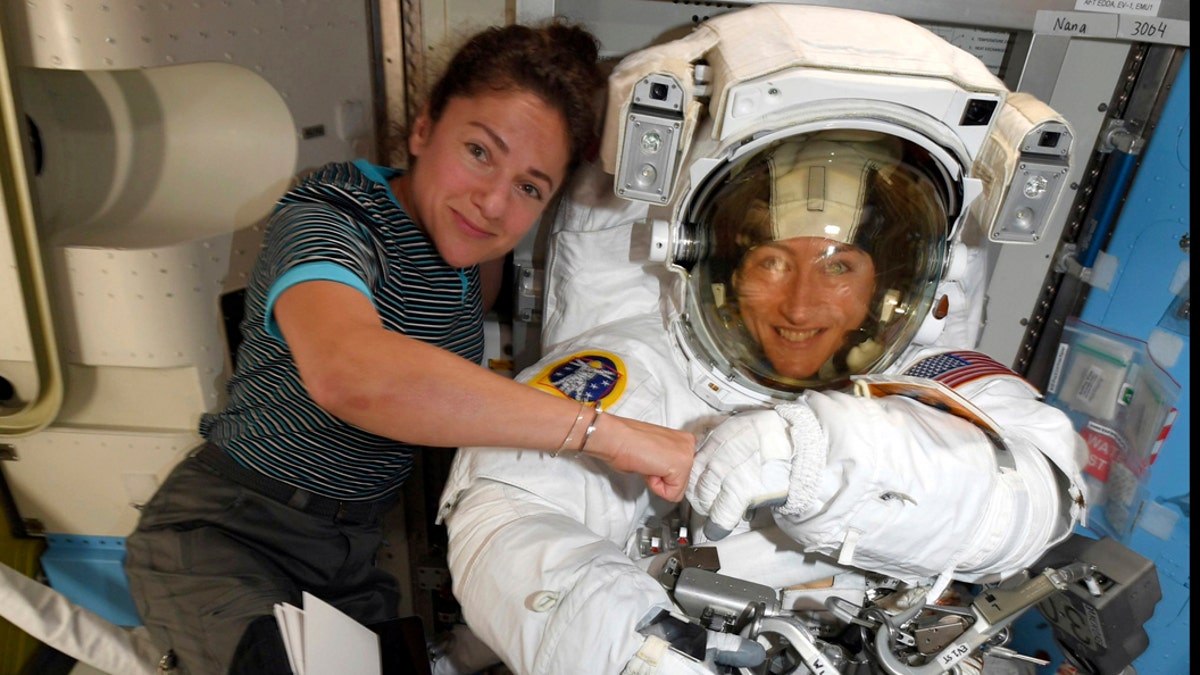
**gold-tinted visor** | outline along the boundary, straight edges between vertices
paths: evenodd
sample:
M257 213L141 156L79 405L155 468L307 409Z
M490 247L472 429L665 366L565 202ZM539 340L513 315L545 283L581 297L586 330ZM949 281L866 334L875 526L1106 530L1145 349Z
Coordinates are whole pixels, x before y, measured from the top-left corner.
M940 275L949 227L943 179L924 148L897 137L874 132L837 130L792 137L766 146L726 167L689 213L695 214L692 228L704 241L704 254L689 270L688 334L718 367L768 390L788 392L845 385L851 375L878 371L890 364L912 339L929 310Z

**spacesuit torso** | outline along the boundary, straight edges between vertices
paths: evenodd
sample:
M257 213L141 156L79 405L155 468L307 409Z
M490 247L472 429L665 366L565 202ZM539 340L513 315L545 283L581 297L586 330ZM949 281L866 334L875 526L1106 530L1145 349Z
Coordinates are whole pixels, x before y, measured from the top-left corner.
M767 528L739 533L719 542L723 573L781 589L840 574L852 565L913 580L961 565L960 578L999 577L1027 566L1050 544L1066 535L1075 519L1062 508L1069 501L1056 476L1079 465L1075 431L1059 412L1038 402L1034 390L1014 375L997 372L964 385L962 391L1004 428L1016 458L1014 468L1000 470L990 440L972 423L917 402L858 398L845 393L810 393L793 406L817 422L825 437L808 444L815 478L813 499L823 506L806 521L806 541L797 542ZM642 557L640 530L646 523L665 521L675 506L652 496L639 476L615 473L592 457L467 447L457 455L438 511L449 531L449 561L455 592L471 630L518 673L617 673L644 641L634 627L652 608L673 606L662 584L644 570L654 563ZM575 336L566 322L548 321L547 353L519 379L551 389L558 380L582 392L578 368L593 368L602 382L593 391L609 413L692 431L702 437L729 415L694 393L688 364L659 306L664 300L656 286L671 280L631 266L625 273L639 277L620 296L597 292L582 269L562 261L615 259L597 246L606 240L628 247L631 208L607 196L587 206L608 177L599 171L581 176L555 235L550 270L555 301L583 316L608 320ZM945 341L976 334L969 301L947 317ZM885 541L859 541L854 557L841 554L847 531L888 534ZM899 372L948 348L932 346L907 353L890 371ZM842 577L843 592L862 593L862 580ZM1037 448L1049 449L1064 469L1055 470ZM965 301L979 292L972 284L957 285ZM880 500L884 494L904 494L908 499ZM704 543L694 528L690 543Z

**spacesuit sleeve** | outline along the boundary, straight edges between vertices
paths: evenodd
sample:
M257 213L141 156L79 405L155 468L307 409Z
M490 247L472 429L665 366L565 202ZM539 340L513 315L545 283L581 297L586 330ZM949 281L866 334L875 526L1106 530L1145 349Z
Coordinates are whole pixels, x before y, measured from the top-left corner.
M1063 413L1039 401L1034 390L1013 375L977 378L955 390L987 413L1000 429L999 438L985 433L976 423L905 396L867 398L839 392L808 392L801 401L776 408L792 430L794 451L787 503L775 510L779 527L811 551L819 551L848 564L912 581L924 577L949 575L967 581L986 581L1006 577L1031 565L1051 546L1065 538L1082 514L1082 442Z
M488 479L477 479L463 493L446 519L449 535L449 562L455 595L470 629L496 652L508 667L518 674L591 673L615 673L636 653L644 638L636 632L636 625L653 607L671 607L662 586L632 562L616 544L597 535L564 510L523 489Z
M596 459L576 454L553 457L548 453L492 448L463 448L456 456L438 511L448 530L448 560L455 595L472 632L496 652L515 674L616 673L633 657L644 640L635 627L652 609L672 607L663 587L625 553L646 515L653 508L667 508L667 503L650 496L640 476L614 472ZM628 355L619 365L625 370L624 390L606 412L660 423L664 422L661 387ZM521 380L532 380L568 361L563 350L522 374ZM617 340L603 342L611 350Z

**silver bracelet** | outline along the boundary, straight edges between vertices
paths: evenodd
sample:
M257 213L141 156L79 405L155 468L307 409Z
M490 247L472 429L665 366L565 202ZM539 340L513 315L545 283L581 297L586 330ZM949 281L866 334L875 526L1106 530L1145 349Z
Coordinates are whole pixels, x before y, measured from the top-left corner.
M580 448L579 452L584 453L590 438L595 430L599 419L603 411L601 405L600 401L597 401L594 409L595 413L590 423L585 432L583 443Z
M581 402L579 412L563 442L558 449L551 452L550 455L553 458L557 458L560 453L566 450L573 438L575 429L583 418L587 406ZM586 435L584 443L586 446Z

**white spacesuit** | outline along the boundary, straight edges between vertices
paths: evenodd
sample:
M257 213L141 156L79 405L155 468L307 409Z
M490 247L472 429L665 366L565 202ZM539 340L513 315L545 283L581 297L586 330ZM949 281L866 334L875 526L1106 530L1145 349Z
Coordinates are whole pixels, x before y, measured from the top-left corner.
M973 97L1004 105L1007 92L981 65L911 23L870 13L788 5L760 5L711 19L686 38L630 56L613 72L603 165L583 168L557 214L550 246L542 360L518 376L533 387L602 407L603 412L693 431L701 441L684 512L648 493L640 476L615 473L593 458L490 448L460 450L440 502L439 517L448 527L452 587L471 631L516 673L712 672L756 655L736 636L700 629L702 644L687 657L663 617L687 615L664 573L680 550L703 543L716 549L722 576L778 590L778 609L801 610L816 597L862 598L873 574L935 598L951 580L993 582L1022 571L1069 534L1081 515L1083 446L1068 420L1014 372L971 349L979 334L985 266L981 217L1001 209L972 207L976 195L1003 192L977 178L997 123L961 123ZM879 92L884 68L899 69L904 85L931 88L942 116L970 129L946 130L897 104L865 105L854 91ZM747 81L787 100L792 83L805 92L799 101L750 114L757 95ZM650 165L665 130L683 137L670 163ZM636 105L646 94L669 104L664 128ZM813 79L787 80L793 71L829 85L825 100L813 92ZM823 49L846 71L812 65Z

